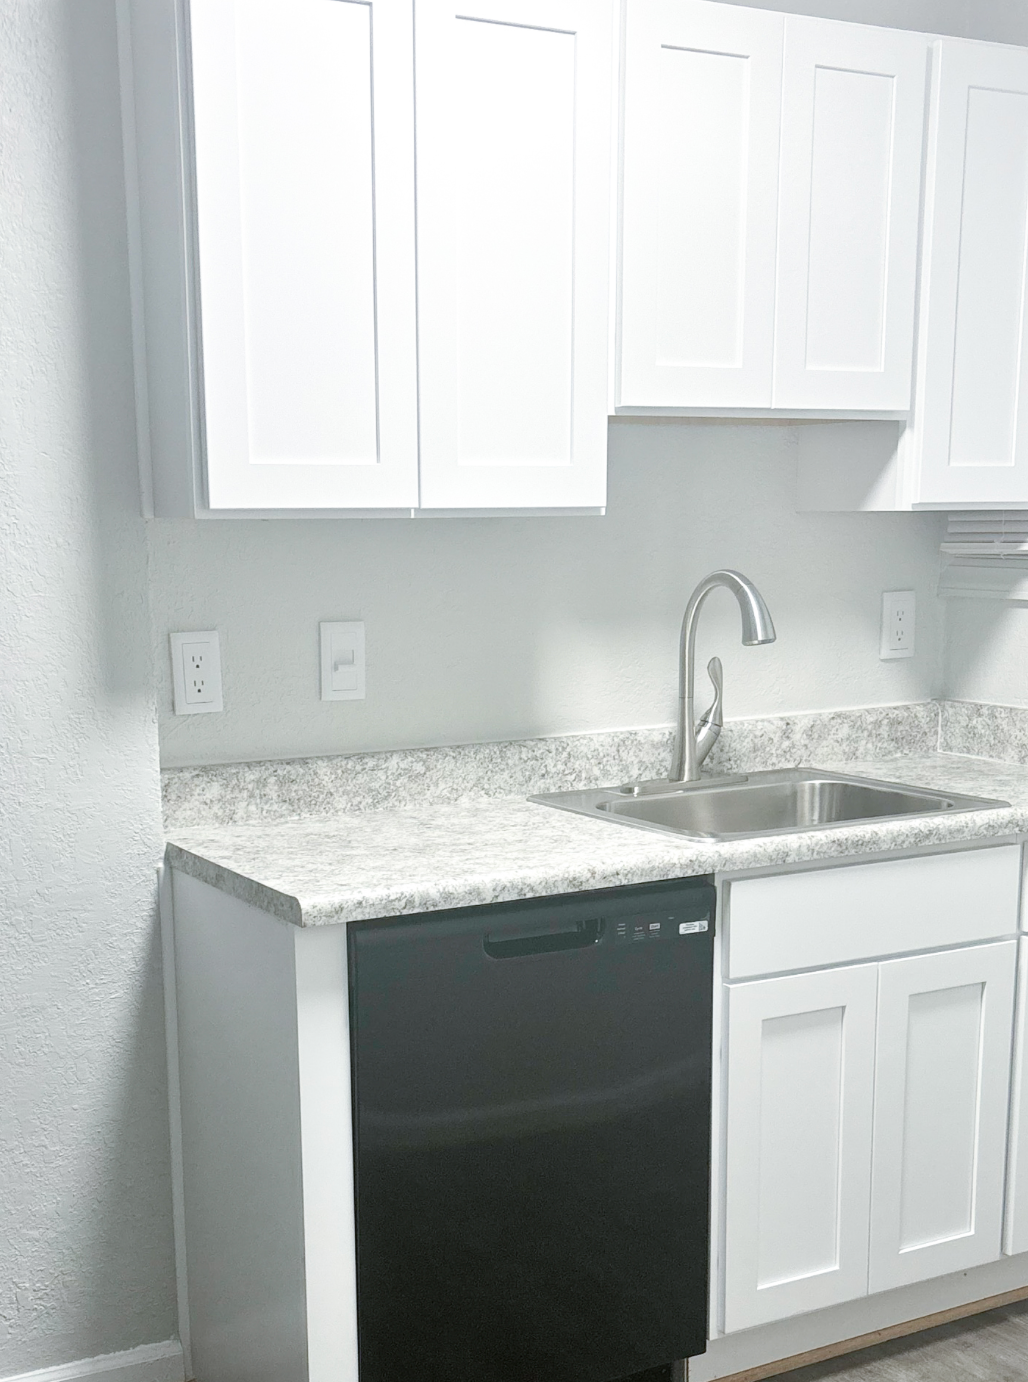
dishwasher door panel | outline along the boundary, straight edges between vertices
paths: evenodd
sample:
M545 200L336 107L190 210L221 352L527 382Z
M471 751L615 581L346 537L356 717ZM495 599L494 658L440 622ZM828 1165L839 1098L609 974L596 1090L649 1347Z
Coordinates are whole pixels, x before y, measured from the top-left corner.
M359 1333L361 1382L608 1382L702 1351L705 1339L708 1256L711 986L714 892L707 882L654 885L351 926Z

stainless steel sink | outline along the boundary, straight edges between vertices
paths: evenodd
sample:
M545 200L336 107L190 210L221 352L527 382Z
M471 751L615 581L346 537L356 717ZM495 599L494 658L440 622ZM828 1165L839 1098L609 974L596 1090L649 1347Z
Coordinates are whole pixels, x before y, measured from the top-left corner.
M833 773L809 767L754 773L744 777L709 781L635 795L630 788L551 793L532 797L532 801L628 825L709 840L730 840L908 817L1007 807L1007 802Z

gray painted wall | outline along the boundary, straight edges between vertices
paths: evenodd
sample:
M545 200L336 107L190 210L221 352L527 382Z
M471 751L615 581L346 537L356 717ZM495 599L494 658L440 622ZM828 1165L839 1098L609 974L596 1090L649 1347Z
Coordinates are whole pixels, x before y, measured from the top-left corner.
M338 752L666 723L674 716L678 631L688 593L701 576L720 565L736 566L756 581L769 602L780 638L770 648L741 648L737 609L728 594L713 594L705 608L698 647L702 659L719 652L725 663L726 714L736 716L919 699L935 694L941 653L936 588L941 521L937 515L798 515L794 512L795 430L781 426L622 421L612 425L607 517L154 523L150 532L163 760L171 764ZM171 712L169 629L220 629L226 709L222 714L176 717ZM318 682L318 621L363 617L367 630L367 700L321 703ZM878 657L881 590L912 588L918 593L917 656L883 663Z
M110 0L0 0L0 687L0 1377L170 1337L175 1329L162 1001L154 907L154 869L161 855L156 736L147 600L147 556L135 468L113 6Z

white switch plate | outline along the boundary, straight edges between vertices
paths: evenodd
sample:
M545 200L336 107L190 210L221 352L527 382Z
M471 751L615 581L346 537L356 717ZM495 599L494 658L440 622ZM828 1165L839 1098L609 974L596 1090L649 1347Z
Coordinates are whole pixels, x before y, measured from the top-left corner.
M362 621L324 622L320 624L321 670L321 699L325 701L365 699L365 627Z
M883 592L880 649L880 660L888 660L913 657L915 649L915 591Z
M219 635L217 631L201 631L170 634L174 696L174 711L177 715L222 712L223 701Z

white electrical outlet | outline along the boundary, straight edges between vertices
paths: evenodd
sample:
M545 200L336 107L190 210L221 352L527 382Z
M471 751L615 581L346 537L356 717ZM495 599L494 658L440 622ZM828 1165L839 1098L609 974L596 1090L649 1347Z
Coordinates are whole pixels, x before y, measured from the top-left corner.
M324 622L320 624L321 676L321 697L322 701L365 699L365 628L362 621Z
M915 648L915 591L883 592L880 649L880 659L887 660L913 657Z
M219 636L216 630L187 633L174 633L170 635L174 694L174 710L176 715L219 712L223 710L223 702Z

